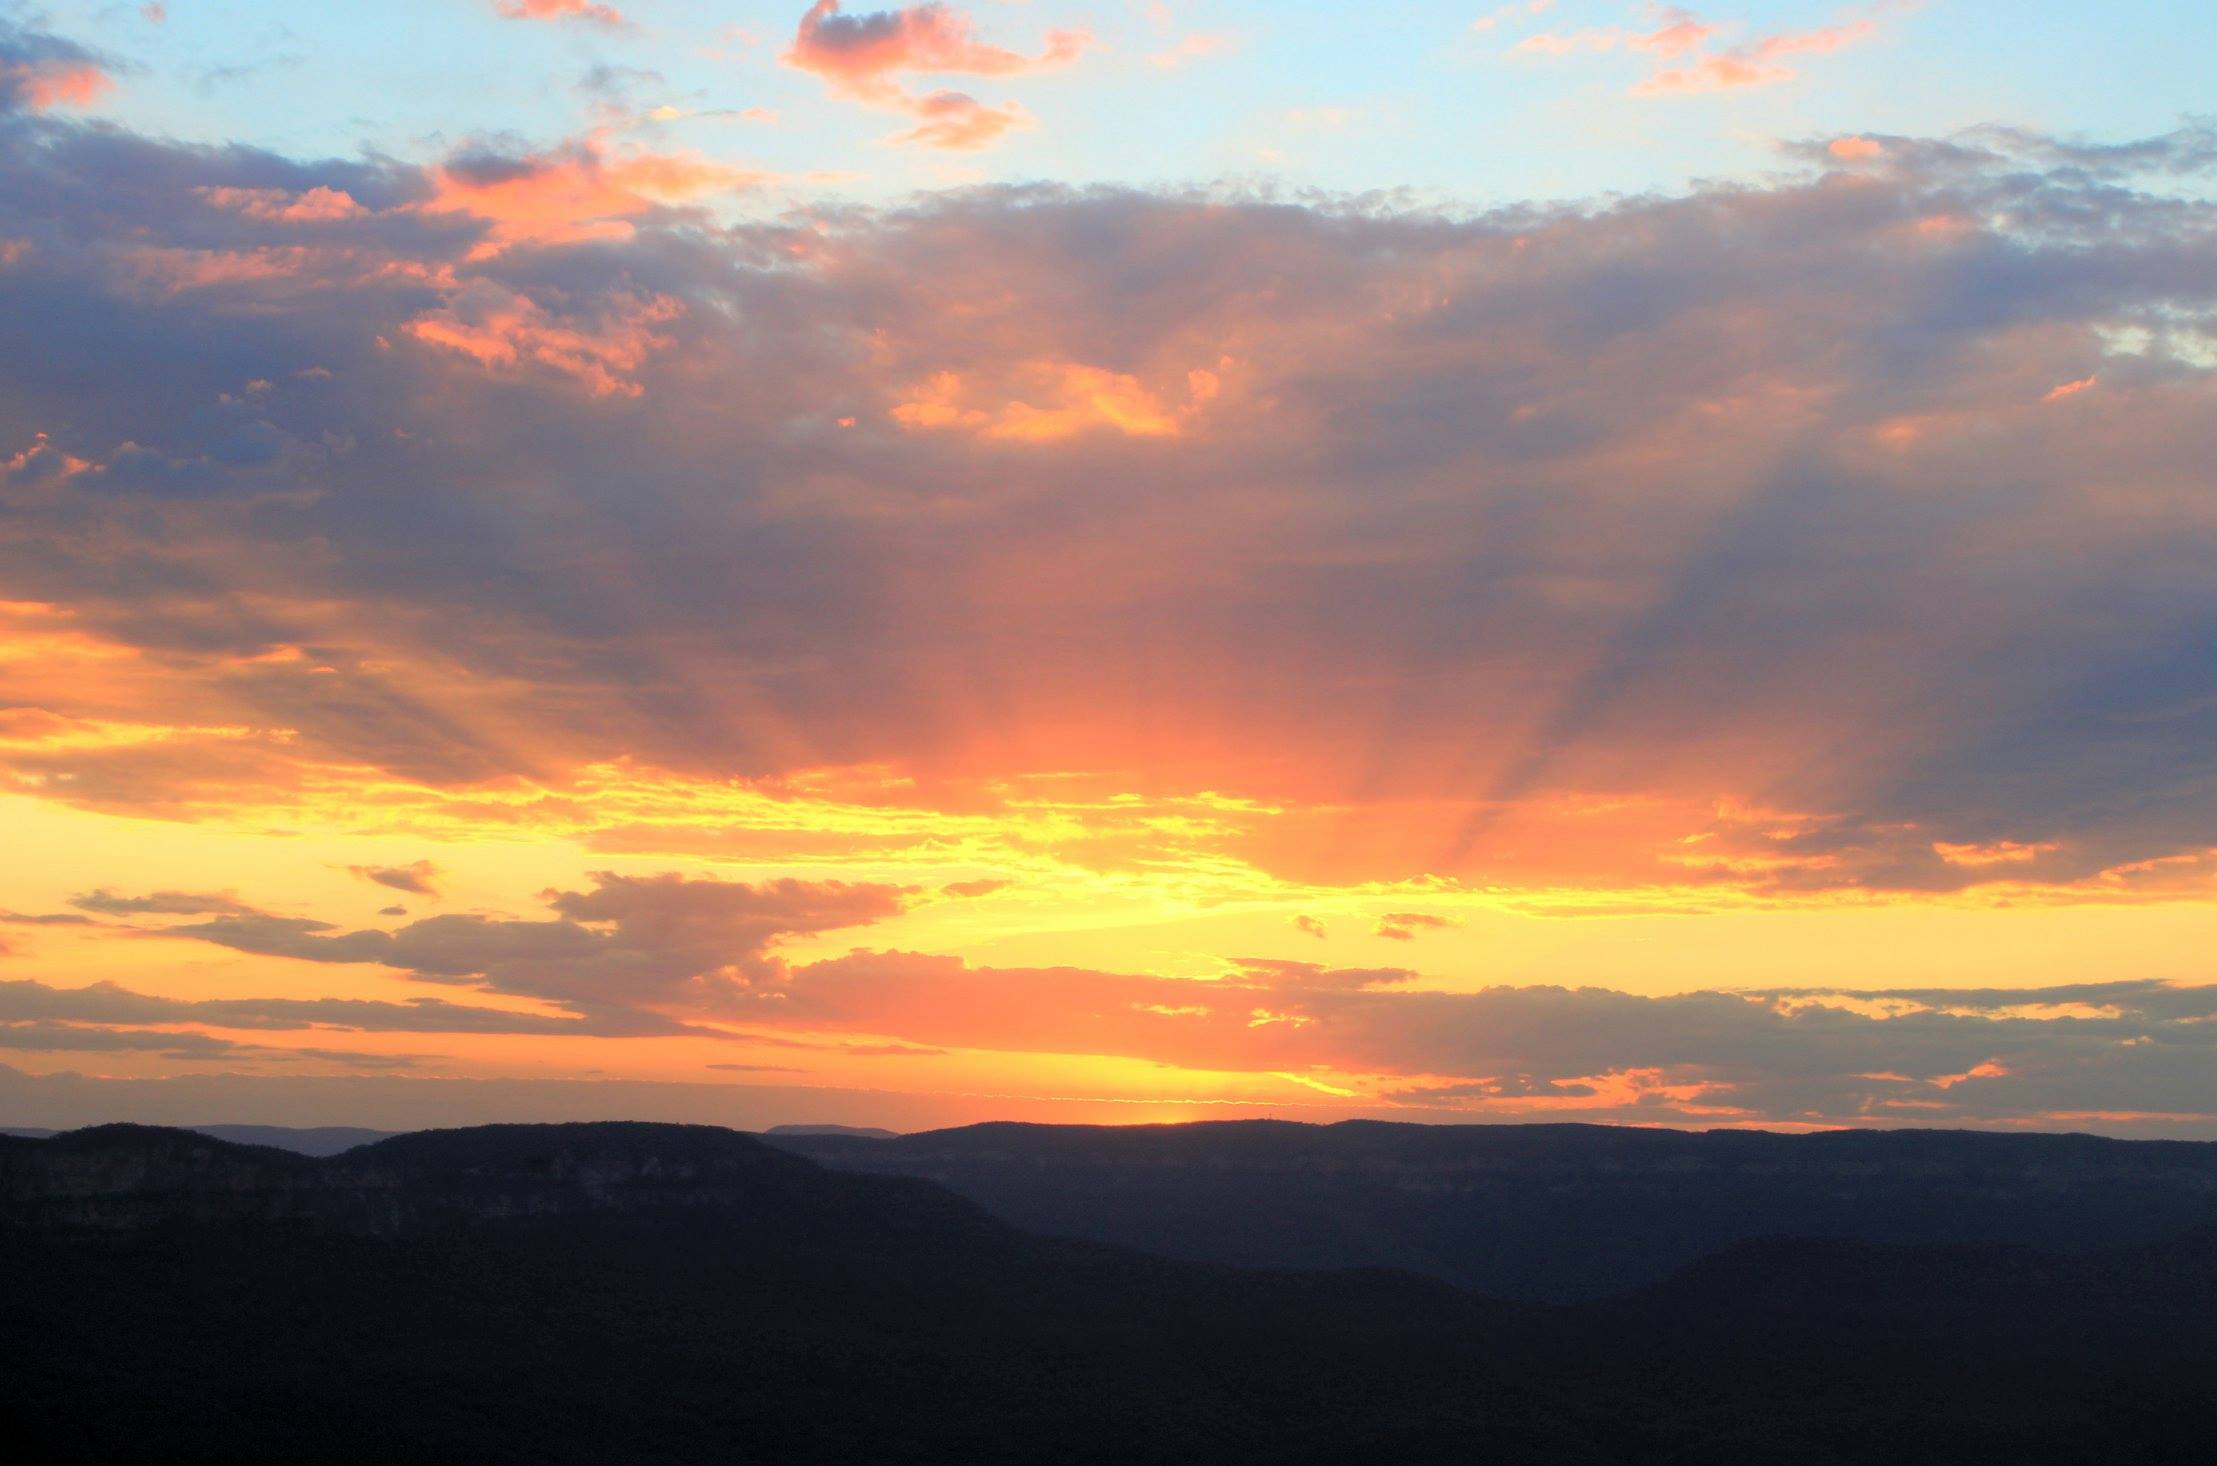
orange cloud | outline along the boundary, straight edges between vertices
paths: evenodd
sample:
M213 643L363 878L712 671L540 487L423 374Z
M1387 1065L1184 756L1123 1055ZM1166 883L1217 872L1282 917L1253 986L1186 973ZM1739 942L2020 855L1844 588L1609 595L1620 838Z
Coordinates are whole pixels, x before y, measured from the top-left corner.
M488 221L492 227L473 257L483 258L519 244L546 245L630 238L636 218L658 208L685 204L714 194L745 189L766 182L769 175L692 154L608 149L595 134L548 153L517 156L463 154L432 170L435 195L424 211L467 213Z
M639 396L643 389L633 377L651 354L671 343L658 329L684 314L680 302L665 296L637 298L586 318L559 317L526 296L487 282L476 282L440 308L410 321L405 329L420 340L464 355L491 369L511 369L535 364L576 380L597 396Z
M1827 145L1827 150L1833 157L1846 161L1862 161L1882 157L1885 152L1884 146L1876 140L1853 136L1835 138Z
M345 283L331 268L352 258L343 251L323 251L298 247L216 250L146 246L120 252L119 259L138 286L165 296L212 287L259 282L319 282L326 285Z
M495 0L495 9L506 19L537 20L576 19L609 28L618 28L626 24L624 15L614 7L589 0Z
M40 484L57 486L95 466L91 462L56 448L44 432L36 433L31 446L0 462L0 485L10 486ZM5 614L11 607L11 603L0 601L0 629L7 625Z
M1055 441L1094 431L1109 431L1135 438L1179 437L1191 417L1218 394L1218 378L1207 370L1189 373L1184 403L1167 402L1133 376L1075 362L1035 361L1019 365L1005 382L984 384L951 371L937 373L911 389L911 396L890 409L894 420L909 429L958 429L991 439L1033 442Z
M2049 402L2061 400L2091 389L2098 384L2098 375L2091 374L2083 378L2066 382L2056 386L2046 393L2043 400Z

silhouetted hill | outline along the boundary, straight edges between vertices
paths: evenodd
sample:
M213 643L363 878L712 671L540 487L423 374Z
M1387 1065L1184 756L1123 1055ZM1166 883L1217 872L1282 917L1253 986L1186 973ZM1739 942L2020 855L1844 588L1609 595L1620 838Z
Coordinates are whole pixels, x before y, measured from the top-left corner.
M2081 1135L1869 1130L1792 1135L1737 1131L1688 1132L1579 1125L1420 1125L1357 1121L1320 1126L1270 1120L1145 1127L1083 1127L997 1123L857 1143L832 1137L771 1136L773 1143L836 1168L929 1178L1026 1230L1130 1246L1175 1257L1256 1267L1401 1267L1495 1295L1556 1302L1598 1298L1644 1286L1734 1242L1774 1235L1901 1243L2015 1243L2059 1251L2130 1245L2217 1220L2217 1143L2113 1140Z
M329 1231L380 1235L413 1233L463 1220L697 1208L752 1225L800 1229L852 1222L1007 1230L942 1189L904 1178L833 1174L747 1134L711 1126L609 1122L565 1125L499 1125L403 1134L321 1159L268 1147L231 1144L194 1131L112 1124L40 1139L0 1143L0 1222L35 1228L143 1229L182 1223L305 1224Z
M1961 1459L2147 1462L2217 1459L2217 1427L2207 1406L2217 1361L2217 1229L2202 1229L2153 1245L2065 1257L2016 1246L1929 1247L1775 1238L1739 1244L1636 1296L1567 1311L1584 1329L1633 1343L1614 1364L1615 1378L1673 1400L1668 1433L1699 1448L1701 1458L1853 1462L1937 1459L1939 1441L1964 1442Z
M43 1461L628 1463L761 1462L2018 1462L2206 1462L2217 1442L2203 1396L2217 1347L2217 1233L2066 1257L2019 1247L1936 1248L1777 1239L1741 1244L1636 1295L1569 1308L1497 1303L1407 1273L1244 1271L1026 1235L925 1181L825 1170L750 1136L704 1126L492 1126L403 1136L324 1159L131 1125L0 1144L0 1379L14 1458Z

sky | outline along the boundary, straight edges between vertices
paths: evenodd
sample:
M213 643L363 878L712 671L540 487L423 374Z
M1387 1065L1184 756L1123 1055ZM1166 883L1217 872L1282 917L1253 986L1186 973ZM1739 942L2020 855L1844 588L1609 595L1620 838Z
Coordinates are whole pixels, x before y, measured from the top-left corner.
M409 1125L588 1116L931 1127L994 1118L1124 1123L1257 1116L1792 1127L1919 1124L2217 1137L2217 144L2206 79L2217 9L2188 3L1263 3L407 0L0 4L0 1124L146 1120Z

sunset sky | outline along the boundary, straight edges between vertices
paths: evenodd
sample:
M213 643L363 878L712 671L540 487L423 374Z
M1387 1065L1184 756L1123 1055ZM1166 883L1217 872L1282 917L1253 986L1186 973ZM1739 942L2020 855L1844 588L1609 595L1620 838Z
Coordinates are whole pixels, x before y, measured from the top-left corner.
M1877 0L1874 4L989 0L888 9L797 0L0 1L0 1124L139 1119L400 1125L599 1116L931 1126L994 1118L1127 1122L1257 1115L1732 1125L1946 1124L2217 1136L2217 7L2185 0Z

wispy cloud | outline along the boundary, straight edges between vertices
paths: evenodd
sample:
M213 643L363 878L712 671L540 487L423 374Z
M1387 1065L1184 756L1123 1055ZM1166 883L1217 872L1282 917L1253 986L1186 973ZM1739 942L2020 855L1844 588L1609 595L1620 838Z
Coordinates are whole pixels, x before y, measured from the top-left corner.
M1630 87L1630 95L1645 97L1703 93L1771 84L1793 79L1799 73L1791 58L1830 53L1874 39L1879 33L1875 20L1856 18L1805 31L1778 31L1727 44L1722 39L1740 28L1734 23L1709 20L1684 7L1649 4L1646 29L1617 26L1534 32L1507 49L1509 56L1559 58L1583 52L1621 51L1650 59L1652 70Z
M1178 70L1199 61L1227 54L1238 47L1238 38L1228 33L1214 32L1193 32L1180 37L1163 48L1147 55L1148 64L1160 70Z
M493 0L495 10L502 17L514 20L553 21L575 20L610 29L623 28L627 23L625 16L616 7L593 0Z

